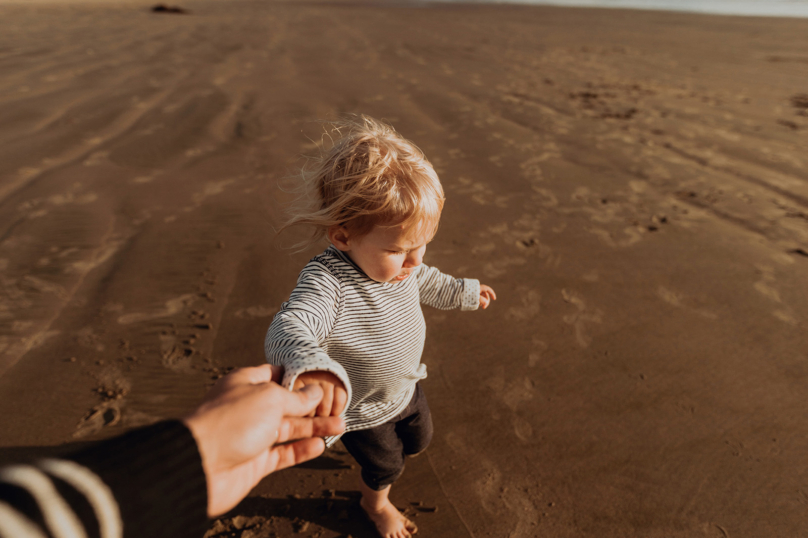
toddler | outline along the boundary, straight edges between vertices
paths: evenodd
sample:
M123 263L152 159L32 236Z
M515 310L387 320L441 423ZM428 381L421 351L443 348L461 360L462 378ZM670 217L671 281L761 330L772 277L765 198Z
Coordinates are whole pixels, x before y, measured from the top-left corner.
M341 441L361 467L361 505L384 538L406 538L418 529L389 502L390 485L403 473L405 457L423 452L431 440L433 428L428 405L419 381L426 377L426 366L420 362L426 331L420 303L442 309L476 310L496 299L493 289L471 279L456 279L422 263L424 251L436 232L445 197L436 173L419 149L387 125L362 115L357 121L345 121L336 125L343 136L303 173L306 196L288 225L310 225L314 231L310 244L327 236L332 245L305 266L289 299L274 318L266 336L265 351L268 362L285 367L284 387L296 389L309 384L321 384L325 396L315 412L323 416L344 414L346 429ZM325 439L330 447L338 438Z

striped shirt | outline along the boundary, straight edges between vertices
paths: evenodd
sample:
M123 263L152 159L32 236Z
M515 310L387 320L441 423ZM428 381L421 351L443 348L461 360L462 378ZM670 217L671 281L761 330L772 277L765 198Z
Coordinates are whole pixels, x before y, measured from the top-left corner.
M426 377L426 366L420 363L425 337L425 325L420 303L441 309L475 310L479 303L479 280L457 279L425 265L419 265L405 281L393 283L376 282L366 275L346 254L332 246L312 259L301 272L296 287L273 320L265 338L265 352L268 363L285 366L283 385L289 389L300 374L311 371L328 371L337 376L347 388L349 403L345 412L346 432L371 428L386 422L399 413L411 400L417 381ZM329 446L339 437L326 439Z

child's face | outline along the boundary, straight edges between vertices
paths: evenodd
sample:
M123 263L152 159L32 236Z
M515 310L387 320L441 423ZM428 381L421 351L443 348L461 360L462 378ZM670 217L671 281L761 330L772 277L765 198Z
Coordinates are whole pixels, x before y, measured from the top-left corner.
M414 269L421 264L427 243L431 240L431 234L425 232L419 236L403 226L388 227L376 225L370 233L359 238L351 238L350 233L341 228L329 234L333 244L340 250L347 253L354 262L372 279L378 282L396 283L406 280Z

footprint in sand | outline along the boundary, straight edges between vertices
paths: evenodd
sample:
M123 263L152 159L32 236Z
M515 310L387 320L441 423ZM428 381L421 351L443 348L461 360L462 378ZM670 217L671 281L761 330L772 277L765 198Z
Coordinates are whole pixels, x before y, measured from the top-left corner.
M574 305L577 311L571 314L566 315L562 318L565 323L572 325L575 331L576 340L581 348L587 348L591 343L592 338L587 329L587 325L593 323L602 323L603 312L599 309L589 309L583 299L577 293L562 288L562 296L565 302Z
M492 189L482 182L477 182L465 177L460 177L457 181L459 185L455 185L453 189L456 193L467 195L471 197L472 201L480 205L486 205L493 204L499 207L506 208L508 205L508 196L504 195L497 195Z
M684 297L681 293L675 292L663 286L659 286L657 290L657 296L670 305L678 308L691 309L701 316L710 319L717 319L717 315L709 311L701 309L695 309L688 306L688 303L693 302Z
M68 295L67 291L60 285L43 280L30 275L28 275L17 281L17 287L20 291L39 293L48 293L53 294L62 299L66 299Z
M496 244L492 242L487 243L475 245L472 249L472 254L477 255L481 254L486 255L492 253L496 248Z
M92 153L84 160L83 165L89 167L97 166L108 163L109 151L98 151Z
M73 436L75 438L82 438L96 433L105 427L120 423L125 397L131 390L131 384L116 367L108 367L97 375L98 385L94 391L104 400L100 404L92 408L79 422Z
M515 415L512 421L513 426L515 435L521 440L525 442L530 441L533 435L533 430L532 426L528 421L523 418L519 416Z
M235 179L227 179L227 180L208 182L203 189L203 190L192 195L192 202L198 207L206 198L220 194L224 191L227 186L235 182Z
M776 283L774 269L770 266L756 266L761 274L761 279L754 284L754 289L771 301L781 306L773 311L772 315L776 318L791 325L798 325L799 321L794 315L792 309L787 305L783 304L779 291L772 285Z
M111 258L114 254L120 250L121 246L125 243L125 239L113 239L100 246L91 256L89 259L77 261L68 266L64 269L66 273L86 273L104 263Z
M782 321L791 325L795 325L795 326L799 324L799 322L789 311L780 309L781 310L776 310L772 312L773 316Z
M163 349L161 360L163 366L168 369L177 372L186 372L190 370L191 366L196 350L192 347L188 345L173 345L168 349ZM172 335L161 335L161 340L168 337ZM171 338L173 342L175 339Z
M593 196L593 192L588 187L582 186L578 186L573 192L570 199L574 202L588 203Z
M771 285L776 282L773 268L769 266L757 266L757 268L761 273L761 280L760 280L754 284L754 289L769 299L777 303L781 303L782 301L778 290Z
M537 202L541 207L550 208L557 207L559 204L558 200L554 193L548 189L546 189L534 186L533 189L534 193L531 197L533 201Z
M93 434L99 431L106 426L113 426L120 422L121 414L120 405L118 402L110 401L101 404L92 408L80 421L73 434L73 438L82 438Z
M465 469L466 476L473 485L470 489L479 499L479 504L486 513L503 521L508 521L511 528L510 536L535 536L535 523L539 518L539 512L535 503L536 493L530 489L536 486L529 477L503 473L495 464L474 448L467 440L472 438L472 434L465 432L450 432L444 438L450 449L454 452L456 467Z
M197 298L197 294L185 294L176 298L166 301L163 308L150 312L124 314L118 318L118 323L126 325L171 316L180 312L185 308L193 303Z
M73 186L71 190L65 193L52 195L46 198L36 198L25 201L18 206L19 211L27 213L28 218L37 218L47 215L49 211L46 206L83 205L89 204L98 200L98 194L90 192L83 193L78 192L82 187L78 183Z
M512 266L526 265L527 261L524 257L505 257L492 262L489 262L483 265L482 271L485 276L491 278L496 278L505 274L507 274Z
M132 183L139 184L143 184L151 182L158 176L159 172L152 172L152 173L145 175L135 177L132 181Z
M48 197L48 202L53 205L59 206L69 204L73 204L82 205L94 202L98 199L98 195L95 193L89 193L79 194L70 193L66 194L59 194Z
M635 226L623 228L623 234L627 237L620 239L616 239L613 234L607 230L599 228L590 228L587 231L597 236L607 245L614 248L623 248L628 247L642 241L648 230Z
M519 287L515 296L521 297L520 301L522 305L509 308L508 315L514 319L521 321L535 317L540 312L541 306L541 295L538 290Z
M237 310L234 314L235 317L240 318L266 318L274 316L278 311L277 307L253 306L245 308Z
M535 367L541 360L542 354L548 349L548 345L538 337L534 336L532 339L532 350L529 354L528 359L528 367Z
M531 379L527 378L516 380L512 380L502 392L502 402L514 412L524 402L532 400L535 392L534 383Z

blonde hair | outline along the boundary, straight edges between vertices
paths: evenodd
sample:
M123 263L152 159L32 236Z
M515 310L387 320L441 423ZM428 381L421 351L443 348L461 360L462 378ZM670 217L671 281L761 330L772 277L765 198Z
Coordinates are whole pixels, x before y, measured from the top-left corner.
M323 239L331 226L343 226L355 237L360 238L369 233L376 226L398 226L413 227L413 233L435 235L445 198L442 187L435 171L419 148L396 132L392 126L364 115L329 122L331 133L336 133L339 137L330 148L308 162L301 172L301 196L291 208L292 217L284 224L280 231L292 226L307 225L314 227L311 237L296 246L303 249Z

